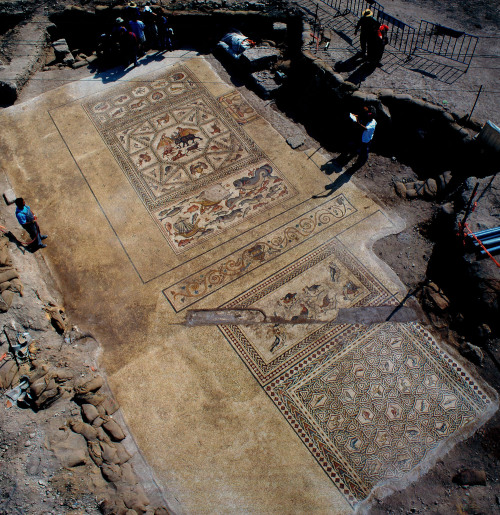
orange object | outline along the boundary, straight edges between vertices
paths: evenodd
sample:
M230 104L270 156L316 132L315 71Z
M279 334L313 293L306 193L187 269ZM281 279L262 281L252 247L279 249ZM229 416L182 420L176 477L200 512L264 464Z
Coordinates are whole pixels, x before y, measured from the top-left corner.
M0 357L0 361L2 361L7 355L7 353L5 353Z

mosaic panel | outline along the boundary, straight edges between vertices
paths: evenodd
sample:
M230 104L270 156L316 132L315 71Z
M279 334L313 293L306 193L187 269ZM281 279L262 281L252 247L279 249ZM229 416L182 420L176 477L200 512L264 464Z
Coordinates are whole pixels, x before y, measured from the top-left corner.
M255 111L242 97L237 91L233 91L223 96L219 97L219 101L227 110L236 121L241 125L248 123L256 119L258 115Z
M215 292L224 286L295 247L314 235L325 230L346 217L356 212L355 207L341 194L309 211L263 237L240 249L232 255L224 257L212 265L201 270L164 290L164 294L177 312L188 307L199 300Z
M235 95L225 96L218 102L186 67L178 66L153 81L136 82L110 94L104 94L82 105L174 252L183 252L224 231L245 219L258 214L296 195L296 191L282 174L239 126L254 116Z
M247 326L220 326L222 331L254 373L261 384L265 384L291 365L330 340L346 327L334 323L338 309L366 305L374 306L393 303L392 296L382 284L362 266L355 266L352 255L336 239L322 245L223 306L228 309L261 309L266 315L280 317L294 324L267 324Z
M491 400L459 364L439 348L432 336L416 323L379 325L354 334L341 350L319 352L310 356L297 367L281 376L267 386L266 390L286 418L324 470L353 505L367 497L376 484L389 480L399 479L418 465L441 443L477 419L491 404Z
M396 304L393 295L339 242L334 238L221 307L260 309L267 315L293 322L252 325L224 325L219 328L333 482L353 506L366 498L377 484L401 478L420 464L442 443L473 423L491 406L491 401L462 367L442 350L431 336L417 324L378 324L371 327L333 323L339 308Z

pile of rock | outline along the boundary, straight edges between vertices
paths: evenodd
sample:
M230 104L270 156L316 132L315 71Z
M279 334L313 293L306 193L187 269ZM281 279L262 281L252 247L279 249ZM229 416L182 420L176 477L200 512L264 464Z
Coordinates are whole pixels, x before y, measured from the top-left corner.
M52 47L53 53L48 55L46 60L47 62L45 69L50 69L50 67L69 66L75 69L90 65L95 62L98 58L95 51L88 55L76 49L72 52L69 47L67 42L63 37L52 42Z
M25 401L36 410L46 409L63 396L80 405L81 414L68 419L66 426L59 431L60 435L49 442L49 446L64 467L74 467L87 464L90 458L100 470L104 479L108 482L110 488L101 495L100 508L104 514L114 514L118 513L160 515L169 514L165 507L149 508L150 502L135 473L132 464L128 462L132 457L121 442L127 437L120 424L112 417L120 407L112 397L99 391L104 385L104 379L98 375L83 378L75 378L73 372L65 368L53 367L49 363L34 359L29 363L19 364L13 357L2 361L0 368L0 388L8 388L17 384L20 378L27 378L29 385ZM71 431L84 439L72 437Z
M112 417L119 407L112 397L98 392L104 384L103 378L97 375L77 384L74 389L75 395L74 400L81 405L81 411L82 419L76 417L69 420L68 424L72 431L83 436L86 440L90 457L95 464L100 468L104 479L108 481L112 487L105 499L100 502L101 510L106 514L123 513L129 509L136 513L147 513L150 502L139 481L129 461L131 456L120 442L125 439L126 435L122 428ZM150 510L149 513L166 513L166 510Z
M409 199L422 198L432 199L445 190L452 179L451 171L446 171L438 176L437 179L429 178L424 181L416 181L406 182L396 181L394 185L396 193L401 197Z
M12 304L14 298L16 294L23 295L23 286L20 280L18 271L12 266L12 262L8 248L9 239L5 236L1 236L0 241L0 312L4 312L8 311Z

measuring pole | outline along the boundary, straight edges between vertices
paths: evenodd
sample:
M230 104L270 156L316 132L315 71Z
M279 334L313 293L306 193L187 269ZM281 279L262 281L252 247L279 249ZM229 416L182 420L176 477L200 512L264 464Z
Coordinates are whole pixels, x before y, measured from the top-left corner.
M465 241L464 230L466 221L471 211L473 211L474 206L473 205L473 200L477 192L479 186L479 182L476 182L471 195L468 202L462 221L459 224L459 235L462 239L465 245Z
M482 84L479 88L474 104L470 113L468 116L468 121L470 121L471 117L477 103L481 93L483 86Z

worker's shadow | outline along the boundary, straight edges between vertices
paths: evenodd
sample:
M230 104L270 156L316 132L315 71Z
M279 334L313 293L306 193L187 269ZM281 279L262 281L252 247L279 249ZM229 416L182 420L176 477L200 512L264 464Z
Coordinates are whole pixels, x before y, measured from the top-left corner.
M334 173L341 173L344 166L346 166L356 154L356 151L352 150L345 151L335 158L322 165L320 168L326 175L331 175Z
M95 73L94 78L99 79L105 84L112 82L115 82L122 79L132 68L126 68L122 65L123 66L116 66L112 68L98 68Z
M3 234L9 239L10 242L15 244L20 251L24 254L27 251L32 253L39 249L39 248L28 245L24 242L18 239L12 232L8 231Z
M368 61L369 62L365 62L350 75L348 77L346 80L351 82L354 84L359 84L362 82L377 69L377 63Z
M313 199L320 198L324 198L332 195L336 191L341 188L344 184L348 183L355 172L361 168L366 161L365 159L358 158L353 164L332 183L325 186L326 193L320 195L313 195L312 197ZM332 161L323 165L322 170L329 175L333 172L327 173L331 170L338 169L338 157L332 165ZM340 169L338 173L342 170L341 166Z
M334 64L334 68L336 72L350 72L355 69L359 66L363 59L363 55L360 51L358 53L344 61L340 61Z

